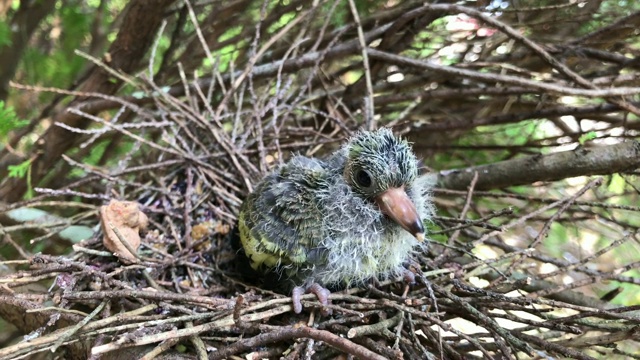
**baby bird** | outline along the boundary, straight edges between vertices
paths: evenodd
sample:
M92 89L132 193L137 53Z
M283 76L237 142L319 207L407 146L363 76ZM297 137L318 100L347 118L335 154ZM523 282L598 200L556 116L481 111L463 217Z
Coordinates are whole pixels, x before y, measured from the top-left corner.
M325 306L328 302L328 290L324 287L339 288L362 284L370 278L387 278L405 273L404 263L417 246L424 246L424 222L430 219L433 211L429 193L431 182L429 177L418 177L417 159L407 141L395 137L389 129L384 128L371 132L359 132L340 149L323 161L298 155L276 169L262 180L244 202L239 213L239 225L240 241L253 269L278 272L280 285L293 290L294 312L299 313L302 309L300 294L312 291Z

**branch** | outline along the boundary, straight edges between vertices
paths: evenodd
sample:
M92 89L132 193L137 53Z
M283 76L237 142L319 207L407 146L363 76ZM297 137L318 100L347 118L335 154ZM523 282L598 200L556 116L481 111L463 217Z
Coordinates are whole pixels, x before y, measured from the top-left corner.
M408 57L368 48L367 53L371 58L382 60L395 65L401 68L410 67L441 73L449 75L491 83L500 83L531 88L555 94L591 97L600 97L623 96L632 95L640 93L640 87L624 87L600 89L583 89L565 86L561 83L548 83L516 76L483 72L471 70L450 66L437 65L435 63L413 59Z
M272 343L291 339L304 338L309 338L325 342L331 346L361 359L386 359L364 347L325 330L320 330L304 326L297 327L291 326L278 328L271 332L265 333L249 338L243 339L210 355L208 359L221 359L226 358L231 355Z
M553 181L576 176L607 175L627 170L640 166L640 143L635 140L623 143L598 147L580 147L574 150L547 155L536 155L523 158L504 161L492 164L476 166L457 170L441 171L438 175L438 186L449 189L463 190L467 188L476 172L480 175L475 189L484 190L502 188L510 186L529 184L539 181Z

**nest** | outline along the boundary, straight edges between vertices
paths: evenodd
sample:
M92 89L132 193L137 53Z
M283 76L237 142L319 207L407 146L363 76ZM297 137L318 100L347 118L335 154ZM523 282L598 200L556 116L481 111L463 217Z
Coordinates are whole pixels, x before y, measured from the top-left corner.
M585 263L572 264L529 247L513 246L499 239L511 229L521 233L525 222L541 221L545 212L556 218L586 205L577 201L578 196L602 183L599 177L585 185L578 193L555 201L511 194L470 190L466 192L436 189L435 199L441 206L448 198L465 215L471 195L520 206L527 214L516 217L512 207L505 207L477 220L436 217L430 237L444 237L450 247L433 240L427 252L415 256L410 268L417 274L417 283L410 286L401 279L332 293L331 316L322 316L314 295L303 296L304 313L293 314L290 297L242 280L237 271L235 251L231 248L230 233L241 198L243 181L261 170L245 165L264 162L266 166L280 157L279 148L309 149L307 143L285 143L286 137L258 129L247 129L232 142L232 133L214 125L203 128L202 115L175 105L167 115L165 104L180 104L169 97L152 111L138 109L140 117L139 129L162 132L159 139L173 134L177 144L197 143L197 149L167 158L168 149L149 150L145 158L132 157L131 163L108 174L94 171L85 178L90 183L108 179L109 193L121 194L140 205L117 201L103 207L91 206L80 215L93 224L98 216L103 226L92 238L74 245L70 256L34 255L27 260L11 262L22 269L3 277L2 315L23 330L31 331L22 342L0 350L0 359L21 358L52 351L62 358L199 358L219 359L235 357L264 358L338 358L346 354L365 359L472 358L558 356L586 359L582 349L592 346L611 346L637 337L638 318L628 313L634 308L611 308L603 301L583 296L555 280L572 271L582 272L586 284L596 276L626 281L614 271L607 273L587 269ZM339 137L304 128L289 128L290 133L308 133L316 139L331 139L328 144L339 143ZM482 260L470 251L481 245L501 253L491 260ZM57 190L50 190L48 195L62 196L88 186L85 181ZM127 243L127 233L142 233L140 249L116 246ZM558 269L543 276L530 277L530 268L550 264ZM178 131L161 119L168 115L182 121ZM262 137L249 140L252 132L260 132ZM149 221L137 221L141 210ZM42 200L36 198L28 205L37 206ZM115 128L126 134L129 130L123 126ZM126 204L111 212L110 207ZM609 331L607 338L598 335Z
M67 167L83 174L75 182L39 190L36 198L3 206L3 212L26 207L45 207L70 217L3 229L6 238L26 259L2 262L10 268L0 279L0 315L18 328L25 338L0 350L0 359L54 356L67 359L154 358L216 359L231 358L339 359L353 357L365 359L592 358L599 355L629 357L637 353L640 324L634 306L613 305L620 293L637 291L640 280L626 272L638 267L634 252L617 251L637 241L637 225L619 220L620 214L640 211L638 207L615 204L615 195L598 193L604 179L592 178L570 184L540 181L521 191L488 191L477 175L453 185L443 180L433 193L438 213L429 232L431 245L409 261L409 269L416 274L416 285L398 279L337 292L330 295L332 315L324 316L313 294L303 296L304 313L293 314L290 297L241 278L230 239L241 201L260 177L294 152L320 157L338 146L358 128L393 125L395 131L413 136L420 153L436 156L438 144L450 142L454 134L427 134L418 120L410 118L411 109L429 112L429 103L420 101L424 95L450 99L493 92L497 109L507 108L513 94L539 96L540 88L485 88L477 81L468 90L461 80L459 88L425 92L435 80L447 86L450 75L426 79L411 74L416 91L403 97L381 79L375 91L386 92L373 109L365 105L359 113L354 94L365 88L362 81L351 92L351 104L340 104L330 92L347 91L341 85L315 95L309 93L321 87L320 64L345 53L360 54L356 28L331 32L332 41L317 42L325 48L301 59L254 68L251 61L240 74L245 83L226 73L216 73L209 78L189 80L169 91L145 77L122 79L147 96L142 100L132 97L110 97L99 94L79 94L92 100L91 106L69 108L68 112L92 122L91 132L84 133L82 148L96 147L104 136L119 139L110 150L119 162L98 169L65 157ZM64 227L79 223L95 228L94 236L75 244L67 256L29 255L8 234L36 229L30 240L36 244L54 237ZM482 19L538 52L551 56L507 26L467 8L466 13ZM612 242L588 248L570 231L584 228L610 238ZM450 128L462 135L472 127L437 113L428 131ZM509 119L501 113L483 118L486 124L538 116L525 112L540 105L532 100ZM451 13L463 8L448 5L425 5L425 23L440 17L443 6ZM363 21L369 39L378 38L377 21L395 21L398 15L390 12L389 17ZM132 214L100 208L113 200L135 202ZM373 50L370 55L400 66L428 66L427 61L417 65ZM85 109L117 108L104 119ZM593 111L611 112L620 108L595 103ZM127 246L129 236L139 236L140 249ZM289 57L288 47L279 47L276 56ZM466 115L493 105L480 103ZM350 62L334 73L348 72ZM298 71L300 66L314 67L310 72ZM525 165L543 163L538 156ZM75 135L85 129L68 127ZM413 25L404 19L397 27ZM558 237L576 240L559 243ZM583 254L579 259L566 254Z

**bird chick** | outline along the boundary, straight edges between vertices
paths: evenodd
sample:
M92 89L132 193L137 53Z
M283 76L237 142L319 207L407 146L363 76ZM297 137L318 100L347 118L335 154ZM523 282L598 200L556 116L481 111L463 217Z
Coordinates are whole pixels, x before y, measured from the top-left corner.
M370 278L387 278L407 272L403 264L417 247L422 245L425 238L423 222L429 220L433 212L429 192L431 185L430 177L418 177L417 159L407 141L395 137L391 131L383 128L372 132L359 132L340 149L325 160L295 156L263 179L242 205L239 216L240 241L253 269L278 272L280 286L293 291L294 309L298 314L302 308L299 298L302 292L314 292L323 304L327 304L328 291L324 287L339 288L362 284Z

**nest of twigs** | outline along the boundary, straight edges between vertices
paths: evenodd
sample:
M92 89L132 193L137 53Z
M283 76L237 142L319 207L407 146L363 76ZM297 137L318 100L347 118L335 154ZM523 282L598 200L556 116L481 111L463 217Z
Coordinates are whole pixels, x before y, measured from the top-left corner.
M640 324L635 307L614 306L611 302L623 289L606 281L636 288L640 281L625 272L638 267L633 255L616 253L617 248L637 241L637 225L618 220L618 214L640 211L637 207L616 205L598 191L602 178L567 184L541 181L563 178L556 174L533 179L526 194L512 191L478 191L492 188L476 176L455 186L441 185L433 193L439 214L430 230L431 246L410 261L418 283L409 286L400 279L332 293L332 316L322 316L314 295L303 296L304 313L294 315L289 297L244 280L238 273L230 237L242 199L262 175L293 152L320 157L336 147L356 129L390 125L416 142L420 155L435 154L455 136L472 131L464 116L492 106L514 114L488 115L477 124L501 123L545 115L536 113L548 87L538 87L530 80L510 89L515 80L497 75L491 88L479 70L471 82L446 88L454 82L452 68L431 69L445 75L425 76L427 61L416 65L399 56L369 51L380 65L386 61L413 69L405 74L414 92L396 95L393 83L385 83L384 76L374 76L375 91L386 94L372 106L373 90L362 79L349 88L333 80L361 63L344 61L330 79L318 74L330 59L363 54L364 43L383 37L389 51L402 52L384 32L390 28L411 38L418 28L462 7L412 4L406 9L328 33L303 56L282 45L271 55L294 58L254 68L257 59L251 58L239 72L217 73L167 90L143 76L132 78L110 71L145 96L109 97L99 94L72 94L92 100L90 113L80 105L67 111L91 122L91 131L57 123L83 138L82 148L90 148L106 136L115 140L109 149L120 161L97 169L65 157L66 167L83 173L78 180L54 188L38 189L36 198L4 206L3 212L18 208L47 206L71 218L12 230L46 229L31 240L46 240L71 223L95 227L95 236L75 244L71 253L64 256L22 254L26 260L5 261L12 269L0 278L0 315L26 334L25 338L0 350L0 360L51 355L64 359L105 358L237 358L334 359L354 357L365 359L590 358L600 355L630 357L638 350ZM564 258L544 239L572 234L553 232L554 223L573 229L584 227L613 240L584 255L580 240L556 245L568 254L583 253L583 258ZM566 69L509 26L468 8L465 13L489 24L541 59L545 67ZM136 202L149 221L146 227L122 220L122 214L105 216L101 208L112 200ZM449 101L468 97L477 108L462 110L459 120L432 109L422 96ZM606 92L611 104L586 104L583 114L615 112L632 105ZM139 249L117 247L125 232L140 234ZM430 114L429 133L410 114L413 110ZM553 91L586 97L560 80ZM106 108L117 110L102 118L93 113ZM421 20L398 20L404 12ZM524 170L544 162L537 156ZM558 112L547 116L560 116L567 107L559 103ZM441 82L437 92L428 90L434 82ZM251 54L259 54L257 35ZM495 96L484 104L483 91ZM314 27L316 36L326 29ZM311 46L302 40L294 46Z
M313 294L302 297L306 311L299 315L293 314L290 297L244 282L237 272L236 257L229 238L246 180L260 171L250 165L266 159L277 159L283 147L309 148L309 144L338 143L341 137L303 128L287 128L296 139L313 138L307 142L286 142L283 129L278 136L264 128L245 129L232 140L231 133L203 120L210 114L175 105L169 110L163 105L176 103L169 97L152 111L138 109L141 120L137 131L159 132L158 138L173 135L177 144L197 143L191 153L171 151L162 145L110 174L94 172L86 178L95 183L107 178L111 193L137 202L150 221L142 231L141 246L130 259L105 248L106 222L117 229L118 218L104 216L97 206L83 213L95 224L98 216L104 225L92 238L76 244L69 256L36 255L16 264L22 269L4 277L3 315L21 329L31 331L22 342L0 350L0 359L19 358L52 351L61 358L167 358L176 357L217 359L250 356L254 358L338 358L347 355L365 359L472 358L561 356L584 359L583 348L595 345L608 346L637 337L638 320L625 308L607 309L604 301L584 297L551 280L573 270L597 276L580 264L573 265L530 248L501 243L499 236L509 229L522 232L524 223L551 211L556 218L578 204L577 197L602 183L597 178L575 194L555 201L510 194L435 190L437 202L451 200L466 213L471 195L520 204L528 213L518 218L508 206L481 219L471 220L437 217L431 237L446 233L450 248L433 241L427 252L414 257L411 269L418 274L418 283L410 286L399 279L361 289L351 289L331 294L333 315L321 317ZM469 251L481 243L503 253L492 260L481 260ZM560 270L543 277L532 278L528 269L550 263ZM181 121L179 130L160 118L168 116ZM74 186L49 192L60 197L74 190ZM596 334L617 329L606 340ZM109 125L124 134L129 131L124 127ZM596 275L614 277L614 272ZM260 138L248 136L260 132Z

